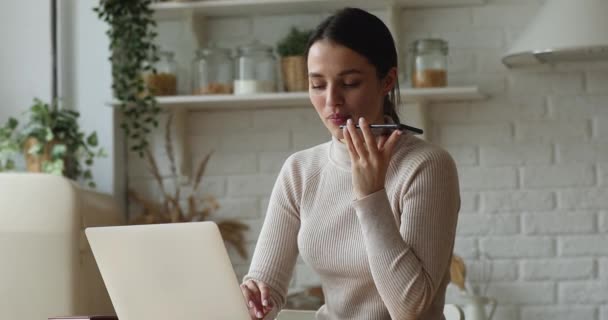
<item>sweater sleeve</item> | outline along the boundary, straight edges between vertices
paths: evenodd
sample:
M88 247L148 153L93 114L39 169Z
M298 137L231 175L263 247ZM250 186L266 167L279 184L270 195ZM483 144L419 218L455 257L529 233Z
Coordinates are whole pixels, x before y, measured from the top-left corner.
M280 310L284 306L289 285L298 254L297 241L297 236L300 226L300 218L299 214L301 189L301 181L295 173L293 159L289 158L281 170L272 191L264 223L259 236L249 270L243 281L251 279L263 282L269 286L271 299L275 307L264 319L274 319Z
M448 268L455 238L455 232L460 202L458 179L455 164L447 152L436 152L428 159L424 160L415 167L401 194L400 226L396 222L385 189L355 201L354 205L363 232L372 275L376 286L390 314L392 319L417 319L431 305Z

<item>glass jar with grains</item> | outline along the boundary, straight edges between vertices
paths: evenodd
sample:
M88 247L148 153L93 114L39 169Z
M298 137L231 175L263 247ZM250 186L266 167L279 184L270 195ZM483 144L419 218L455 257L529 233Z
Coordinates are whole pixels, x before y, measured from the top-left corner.
M447 63L448 45L446 41L439 39L421 39L415 41L409 50L410 56L410 74L412 87L417 88L444 87L447 85Z
M157 71L154 73L149 73L144 76L145 84L152 94L159 96L177 95L177 64L174 59L174 53L167 51L159 51L159 60L155 63L154 67Z
M242 46L238 48L238 55L236 60L237 64L237 75L234 81L234 94L246 94L266 92L277 92L277 75L276 60L271 46L265 45L255 41L250 44Z
M197 50L195 59L193 63L193 94L197 95L214 94L231 94L233 91L233 80L234 74L233 62L230 56L230 50L212 46Z

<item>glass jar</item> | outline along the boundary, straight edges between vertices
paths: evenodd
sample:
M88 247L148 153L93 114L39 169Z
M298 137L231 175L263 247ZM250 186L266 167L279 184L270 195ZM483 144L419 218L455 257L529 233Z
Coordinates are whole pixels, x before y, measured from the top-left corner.
M247 45L238 47L238 54L236 59L237 73L234 83L234 94L248 94L266 92L276 92L277 88L276 59L273 53L273 47L262 44L257 41L255 41Z
M233 66L233 62L230 56L230 50L211 46L196 51L196 56L193 65L193 94L197 95L214 94L231 94L233 91L233 79L234 75Z
M447 65L448 45L446 41L439 39L421 39L415 41L409 50L410 56L410 78L412 87L417 88L444 87L447 85Z
M157 96L177 95L177 64L174 58L174 53L167 51L158 51L159 60L154 65L156 72L154 73L149 73L144 77L147 88L153 94Z

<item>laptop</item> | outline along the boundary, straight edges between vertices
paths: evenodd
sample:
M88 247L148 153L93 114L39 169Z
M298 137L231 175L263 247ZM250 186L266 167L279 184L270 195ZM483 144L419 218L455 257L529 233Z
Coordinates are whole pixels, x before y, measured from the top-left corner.
M119 320L186 320L201 319L250 320L249 314L235 274L217 225L212 222L183 223L102 227L92 227L85 230L86 235Z

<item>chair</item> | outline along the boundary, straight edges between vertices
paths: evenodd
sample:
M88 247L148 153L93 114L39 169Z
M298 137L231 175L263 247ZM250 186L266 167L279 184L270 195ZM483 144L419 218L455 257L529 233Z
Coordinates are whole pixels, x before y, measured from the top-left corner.
M0 262L0 307L2 318L15 320L46 319L52 316L86 314L115 314L112 305L83 232L83 227L124 224L124 216L111 196L81 188L71 181L62 177L36 173L0 173Z
M282 310L279 314L276 320L314 320L316 311L292 310ZM443 311L445 319L448 320L464 320L464 313L460 307L454 304L446 304Z

